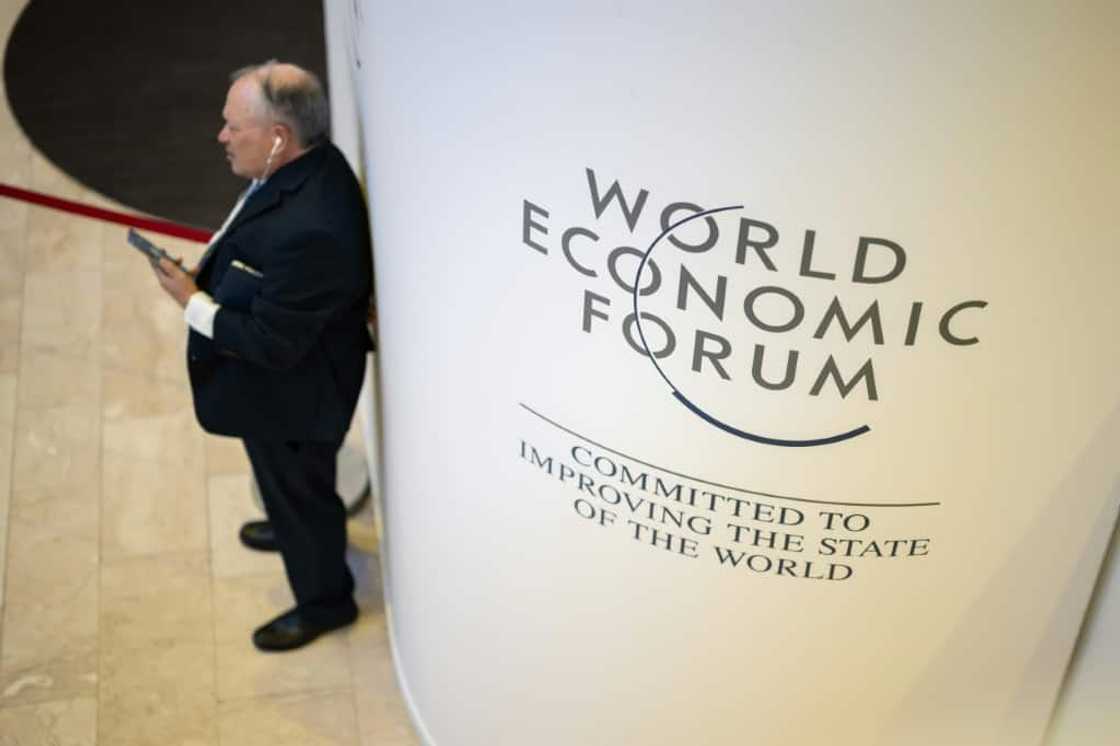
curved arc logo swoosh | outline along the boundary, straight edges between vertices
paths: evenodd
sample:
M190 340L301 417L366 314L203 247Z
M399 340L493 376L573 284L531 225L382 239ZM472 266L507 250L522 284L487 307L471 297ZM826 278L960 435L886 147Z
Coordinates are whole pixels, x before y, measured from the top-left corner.
M743 209L744 205L733 205L701 211L686 217L666 227L653 241L643 255L636 272L631 294L633 304L635 323L646 356L671 390L674 398L695 415L709 424L735 437L762 444L786 447L811 447L839 443L869 432L871 428L865 424L847 431L830 435L801 439L782 439L747 431L728 424L689 400L667 375L651 352L642 327L642 317L639 305L639 294L641 277L654 250L663 239L679 227L691 221L723 212Z

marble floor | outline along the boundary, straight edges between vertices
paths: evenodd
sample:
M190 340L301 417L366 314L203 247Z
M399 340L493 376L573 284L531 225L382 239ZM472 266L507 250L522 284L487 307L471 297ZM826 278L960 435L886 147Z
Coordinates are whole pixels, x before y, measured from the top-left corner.
M239 524L259 514L251 497L248 465L238 442L204 435L194 422L183 363L184 329L179 309L161 294L144 262L124 243L125 228L0 198L0 745L222 746L297 745L389 746L418 743L397 689L389 653L373 518L369 511L351 522L351 564L359 582L359 623L294 653L262 655L250 643L251 629L292 604L279 557L242 549L235 536ZM64 176L34 150L0 101L0 181L92 204L122 209ZM0 33L9 33L24 0L0 0ZM193 261L203 247L182 241L160 239L167 247Z

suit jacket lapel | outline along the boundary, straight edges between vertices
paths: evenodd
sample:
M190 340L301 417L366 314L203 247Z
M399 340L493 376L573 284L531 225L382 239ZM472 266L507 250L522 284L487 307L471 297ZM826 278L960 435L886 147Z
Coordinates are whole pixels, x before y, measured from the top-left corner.
M328 144L316 147L278 170L251 196L227 231L227 234L279 205L283 195L297 191L308 177L322 163L326 149L332 147Z
M220 239L207 250L199 263L199 282L203 281L206 273L212 263L211 259L218 249L237 228L277 207L281 203L283 195L297 191L308 177L316 170L326 156L326 151L334 146L328 143L317 147L278 170L266 182L250 195L238 214L224 232Z
M238 227L277 206L280 202L281 196L278 190L271 188L271 184L267 182L253 194L249 198L226 232L227 235L235 231Z

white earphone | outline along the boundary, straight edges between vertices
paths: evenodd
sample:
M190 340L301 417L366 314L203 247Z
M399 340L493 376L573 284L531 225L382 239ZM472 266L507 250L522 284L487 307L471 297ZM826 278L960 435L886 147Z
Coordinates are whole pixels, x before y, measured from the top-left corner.
M274 156L283 144L283 138L280 136L275 136L274 139L273 146L266 160L264 171L260 178L262 181L267 178L270 172Z

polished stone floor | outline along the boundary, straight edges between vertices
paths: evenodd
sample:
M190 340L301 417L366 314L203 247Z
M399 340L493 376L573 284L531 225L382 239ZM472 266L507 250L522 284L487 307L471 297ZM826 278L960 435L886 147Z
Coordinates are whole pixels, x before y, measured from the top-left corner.
M395 683L390 657L372 515L351 522L351 559L360 587L361 618L355 626L292 653L266 656L250 645L251 629L292 603L278 556L245 551L235 539L239 523L258 514L251 497L247 463L236 441L205 436L194 423L183 364L184 329L179 309L161 295L146 264L124 242L124 228L0 198L0 745L227 746L335 744L365 746L417 743ZM122 208L74 183L35 152L0 102L0 181L106 207ZM24 0L0 0L0 32L8 33ZM164 245L194 260L202 247L163 238Z

